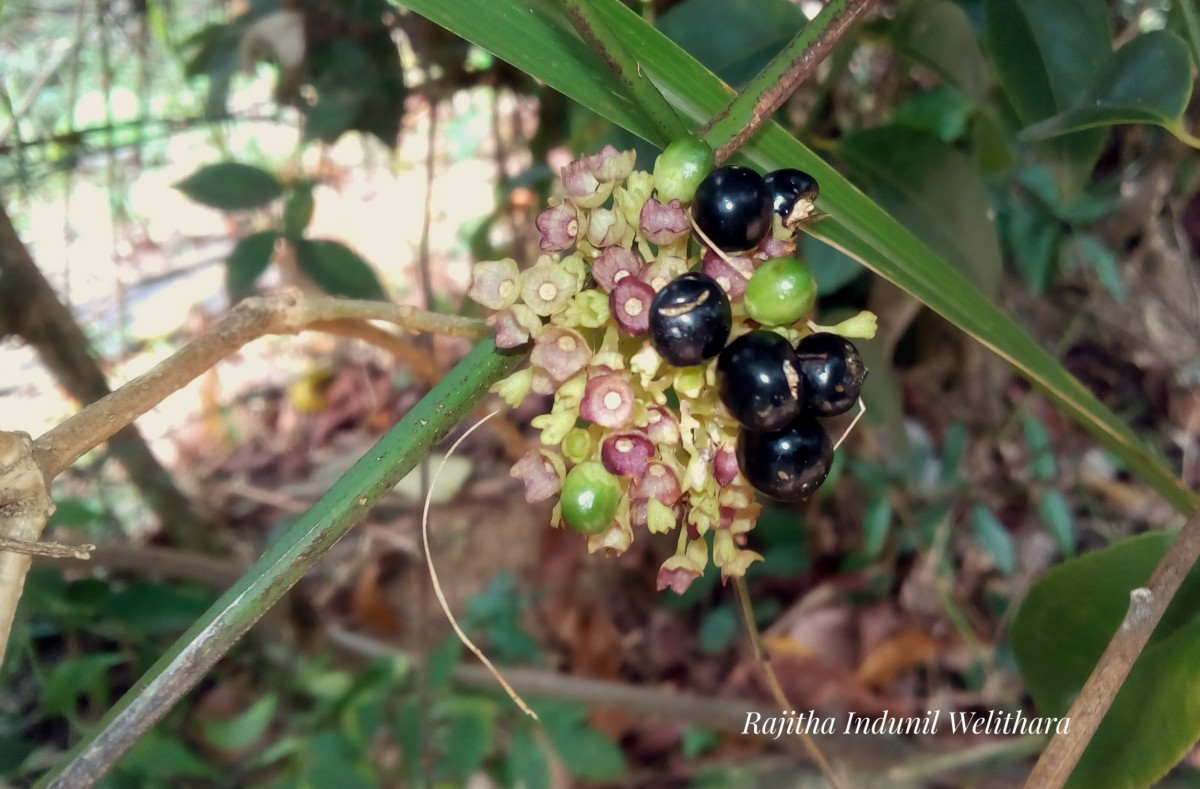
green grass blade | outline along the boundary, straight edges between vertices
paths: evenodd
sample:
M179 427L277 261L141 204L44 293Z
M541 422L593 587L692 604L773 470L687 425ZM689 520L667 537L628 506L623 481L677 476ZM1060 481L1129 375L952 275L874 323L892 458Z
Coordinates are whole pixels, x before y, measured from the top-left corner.
M1116 416L1010 319L943 260L814 153L776 124L769 124L742 151L742 157L765 169L796 166L811 173L822 185L820 206L834 217L812 227L812 234L847 252L951 321L1003 358L1128 464L1129 468L1181 512L1190 513L1200 505L1200 500ZM404 5L527 72L576 101L647 140L656 141L656 135L588 47L573 32L553 0L455 0L404 0ZM637 57L642 67L680 114L698 126L727 104L733 91L675 44L615 0L593 0L597 11Z
M525 354L496 352L491 339L480 343L417 404L308 511L173 646L107 714L95 729L96 733L75 749L56 769L42 779L37 786L68 787L88 785L105 772L191 688L267 610L279 600L368 510L424 457L483 396L491 385L517 366Z

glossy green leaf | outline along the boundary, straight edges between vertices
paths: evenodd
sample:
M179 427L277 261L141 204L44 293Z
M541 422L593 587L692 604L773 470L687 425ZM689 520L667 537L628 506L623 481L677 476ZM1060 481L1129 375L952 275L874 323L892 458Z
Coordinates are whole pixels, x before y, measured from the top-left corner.
M1050 437L1044 423L1037 416L1030 412L1026 412L1022 419L1028 467L1028 472L1032 478L1044 480L1053 479L1057 474L1057 465Z
M803 260L808 264L817 284L819 293L823 296L828 296L856 279L864 273L864 268L858 261L839 250L824 243L809 234L800 239Z
M965 12L951 0L916 0L903 6L890 29L890 40L896 50L915 61L923 64L960 89L978 105L984 102L991 81L989 69Z
M972 116L976 111L970 99L958 89L949 85L940 85L932 89L913 94L895 107L892 118L894 124L928 132L946 142L953 142L962 137Z
M1084 129L1127 123L1155 124L1173 131L1180 129L1181 118L1190 98L1192 87L1191 67L1187 46L1179 37L1164 29L1136 36L1111 56L1069 108L1028 127L1019 134L1022 139L1040 140Z
M909 228L985 293L993 293L1003 270L996 227L990 216L990 202L981 182L968 159L932 134L900 126L887 126L854 133L840 139L834 154L847 165L866 190L903 225Z
M253 285L270 264L279 234L274 231L260 231L239 239L226 262L226 291L231 301L237 301L250 293Z
M328 294L350 298L388 300L383 288L371 267L356 253L339 241L302 239L296 243L297 266Z
M1066 712L1127 612L1130 591L1144 584L1170 544L1173 534L1154 531L1072 559L1049 570L1033 585L1014 619L1011 638L1022 675L1041 715L1060 716ZM1200 605L1200 572L1194 569L1184 580L1072 776L1070 787L1141 787L1151 785L1189 750L1200 734L1200 706L1192 701L1200 695L1200 674L1195 669L1195 656L1200 648L1200 623L1194 615Z
M1006 94L1023 123L1034 124L1068 109L1082 96L1112 51L1106 3L1102 0L1058 0L1048 3L1041 0L986 0L988 48ZM1043 143L1038 147L1065 194L1071 196L1081 188L1099 156L1104 134L1097 130L1086 130Z
M284 187L273 174L261 168L236 162L223 162L204 166L173 186L191 199L204 205L225 211L244 210L261 207L282 195Z
M1015 552L1011 536L987 506L977 505L972 508L970 516L971 529L980 545L991 559L996 568L1006 575L1011 575L1015 569Z

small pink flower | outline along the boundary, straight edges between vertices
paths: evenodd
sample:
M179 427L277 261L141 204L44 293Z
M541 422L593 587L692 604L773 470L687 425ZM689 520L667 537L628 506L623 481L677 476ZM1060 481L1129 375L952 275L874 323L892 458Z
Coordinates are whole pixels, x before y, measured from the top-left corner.
M674 199L665 205L654 198L650 198L644 203L640 213L640 227L644 235L650 242L660 246L671 244L689 233L690 227L687 216L679 199Z
M601 446L601 457L603 464L608 471L614 474L639 478L645 475L648 462L655 452L655 445L644 435L637 432L622 432L606 437Z
M607 428L617 429L622 428L629 424L633 415L634 395L630 384L623 375L615 373L606 373L590 378L587 382L579 413L584 419Z
M611 291L619 281L627 276L636 276L643 265L637 254L621 246L608 246L592 263L592 276L601 289L607 293Z
M539 330L542 324L535 314L527 307L523 305L515 305L510 308L495 312L486 319L485 323L496 331L495 343L498 348L516 348L528 342L533 334Z
M632 277L626 277L617 283L610 294L609 309L621 329L627 334L636 336L647 331L649 326L650 307L655 295L654 288L639 279Z
M531 363L536 367L543 369L555 384L561 384L576 374L586 366L592 354L591 350L583 336L571 329L560 327L548 327L539 336L531 353Z
M564 203L546 209L537 217L535 224L541 235L540 249L545 252L565 251L573 247L579 235L579 214L571 204Z
M510 474L524 483L526 501L531 504L546 500L555 495L560 491L565 468L562 458L544 449L535 449L525 454L512 468Z

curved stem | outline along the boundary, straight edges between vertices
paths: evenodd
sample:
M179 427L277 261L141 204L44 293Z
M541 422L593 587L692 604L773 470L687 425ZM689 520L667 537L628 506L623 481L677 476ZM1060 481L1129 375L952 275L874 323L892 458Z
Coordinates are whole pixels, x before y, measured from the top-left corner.
M523 354L501 354L488 339L477 344L464 359L369 451L232 586L103 718L94 735L74 750L70 757L37 784L59 789L87 785L108 771L125 752L178 702L215 664L372 506L422 459L485 394L490 385L511 371L524 358Z

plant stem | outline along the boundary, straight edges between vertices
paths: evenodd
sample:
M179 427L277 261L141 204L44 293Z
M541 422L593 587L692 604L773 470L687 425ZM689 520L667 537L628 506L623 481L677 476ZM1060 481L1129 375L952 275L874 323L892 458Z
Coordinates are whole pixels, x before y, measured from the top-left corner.
M1133 590L1130 594L1130 604L1125 617L1065 716L1070 722L1070 731L1054 735L1025 783L1026 789L1057 789L1066 783L1177 590L1200 555L1200 510L1185 524L1154 571L1146 587Z
M638 108L653 127L660 139L654 141L663 146L688 134L688 130L665 98L644 72L636 59L596 12L590 0L564 0L564 6L571 22L580 36L594 48L609 69L623 85Z
M851 25L867 11L875 0L831 0L738 95L701 130L700 137L714 148L718 164L723 162L750 139L763 123L769 120L775 111L818 66Z
M88 785L111 768L119 758L216 664L237 640L275 604L372 506L423 458L484 395L490 385L515 368L525 355L498 353L489 339L479 343L451 372L371 449L212 606L105 716L94 735L72 752L71 757L39 782L39 786L62 788Z

